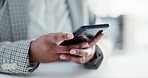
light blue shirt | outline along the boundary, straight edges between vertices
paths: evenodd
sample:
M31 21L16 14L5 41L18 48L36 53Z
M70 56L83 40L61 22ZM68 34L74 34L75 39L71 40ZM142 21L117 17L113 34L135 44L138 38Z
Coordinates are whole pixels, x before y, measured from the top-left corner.
M50 33L61 32L72 32L72 25L70 20L68 6L66 2L66 0L30 0L30 13L29 11L30 17L30 23L29 27L28 32L29 39L33 39L37 38L42 35Z

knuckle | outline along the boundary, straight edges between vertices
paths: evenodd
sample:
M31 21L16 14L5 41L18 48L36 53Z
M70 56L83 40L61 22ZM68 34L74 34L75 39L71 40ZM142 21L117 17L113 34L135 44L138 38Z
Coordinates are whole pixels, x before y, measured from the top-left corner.
M79 58L81 57L77 58L75 62L80 63L81 63L81 58Z
M99 41L100 39L100 37L96 38L94 41L95 43Z
M80 56L86 56L87 54L88 53L84 50L80 50L79 53Z
M66 55L66 60L71 61L72 61L72 58Z
M81 63L81 61L79 57L75 58L74 57L72 61L79 64Z
M59 36L56 38L61 39L66 39L67 38L67 34L63 32L59 32L57 35Z
M76 55L81 55L82 54L80 50L76 50Z
M69 46L62 46L63 47L59 50L66 52L67 53L69 53L71 49Z
M85 63L85 59L87 58L83 57L81 58L80 59L80 63L83 64Z
M56 35L52 38L56 41L58 40L58 35Z
M66 34L63 34L62 37L62 39L66 39L67 38Z
M82 60L84 59L80 58L79 59L78 63L81 64L82 64Z

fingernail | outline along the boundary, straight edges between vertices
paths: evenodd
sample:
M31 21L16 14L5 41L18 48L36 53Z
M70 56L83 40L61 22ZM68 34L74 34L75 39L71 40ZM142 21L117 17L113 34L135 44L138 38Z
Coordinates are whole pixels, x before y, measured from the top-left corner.
M66 56L64 55L60 55L60 59L66 59Z
M69 33L68 35L67 33L67 38L72 39L73 38L73 34Z
M76 50L70 50L70 54L76 54Z

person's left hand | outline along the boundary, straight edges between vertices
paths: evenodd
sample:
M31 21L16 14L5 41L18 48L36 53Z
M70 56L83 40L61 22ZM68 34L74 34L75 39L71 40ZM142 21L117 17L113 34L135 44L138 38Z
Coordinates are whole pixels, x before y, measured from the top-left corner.
M94 39L93 39L88 42L86 42L80 43L79 47L77 44L71 45L69 46L75 49L71 49L70 52L71 53L65 54L65 53L60 55L60 59L63 60L71 61L79 64L83 64L88 62L95 57L95 48L96 44L104 35L104 33L100 33L102 34L98 33L100 34L96 35Z

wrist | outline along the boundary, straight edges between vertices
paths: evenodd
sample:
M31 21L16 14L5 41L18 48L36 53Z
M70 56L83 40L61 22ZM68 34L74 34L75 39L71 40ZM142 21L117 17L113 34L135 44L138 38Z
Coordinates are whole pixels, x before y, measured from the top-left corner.
M30 42L29 55L29 61L34 61L33 56L33 44L34 40Z

